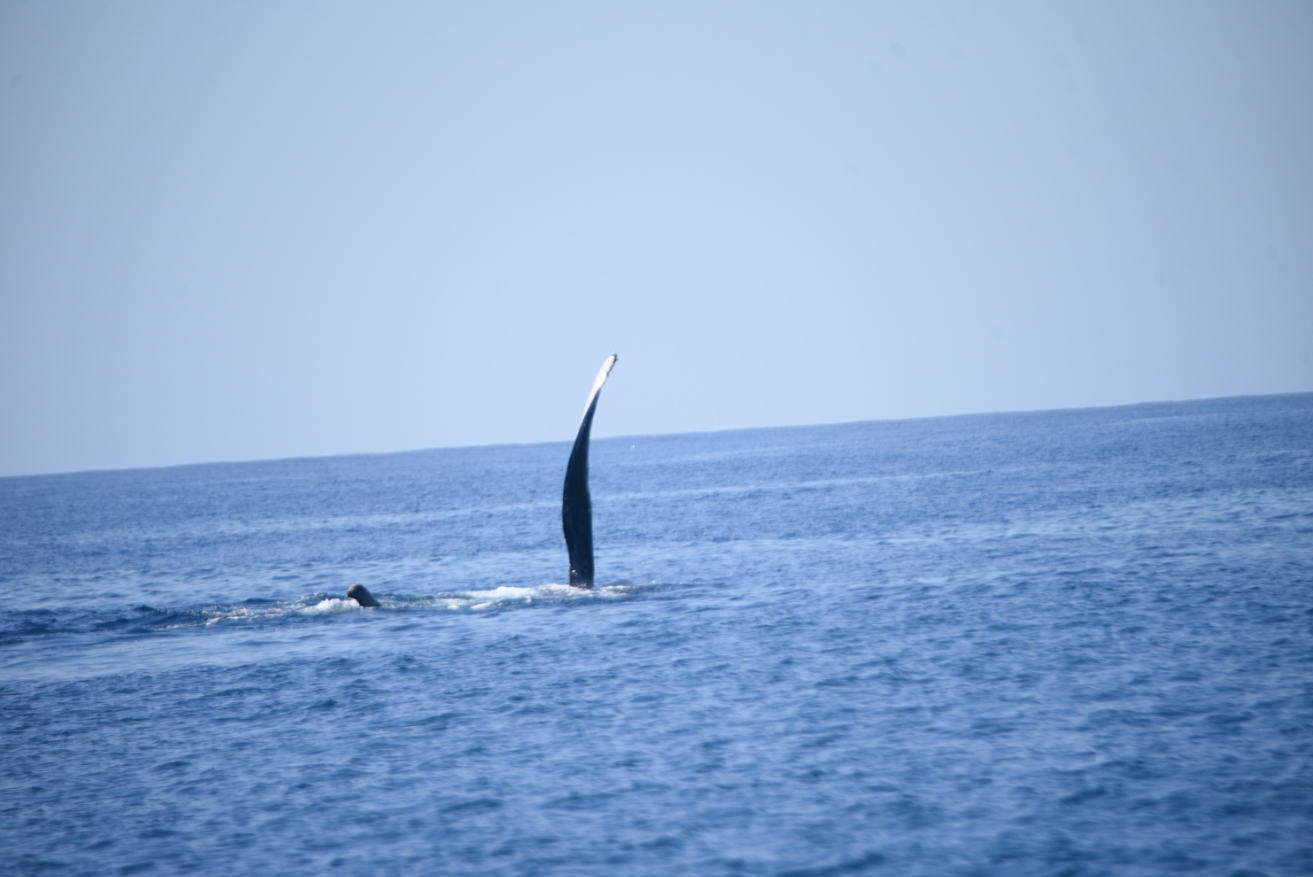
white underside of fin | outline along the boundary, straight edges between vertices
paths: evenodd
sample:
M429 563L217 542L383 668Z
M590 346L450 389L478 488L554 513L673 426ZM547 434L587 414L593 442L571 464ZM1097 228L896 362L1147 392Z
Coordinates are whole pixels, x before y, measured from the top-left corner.
M589 408L592 404L605 383L611 370L618 359L617 355L613 353L603 364L597 376L585 406L583 414L586 415Z

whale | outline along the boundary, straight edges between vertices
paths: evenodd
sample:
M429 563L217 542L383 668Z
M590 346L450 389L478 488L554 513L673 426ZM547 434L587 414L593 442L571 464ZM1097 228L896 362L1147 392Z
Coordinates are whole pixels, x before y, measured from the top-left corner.
M346 598L354 600L363 608L379 608L381 604L377 601L369 590L363 585L357 583L351 585L346 593Z
M618 358L614 353L606 359L597 375L587 401L581 423L567 464L562 497L562 527L569 557L569 585L590 590L594 583L594 561L591 499L588 481L588 457L591 429L600 393Z
M584 589L593 589L595 572L594 563L591 498L588 481L588 457L591 429L600 392L619 357L614 353L606 359L597 375L585 406L583 417L567 464L562 497L562 525L569 558L568 585ZM366 587L358 583L350 586L345 596L355 601L363 608L380 608L380 604Z

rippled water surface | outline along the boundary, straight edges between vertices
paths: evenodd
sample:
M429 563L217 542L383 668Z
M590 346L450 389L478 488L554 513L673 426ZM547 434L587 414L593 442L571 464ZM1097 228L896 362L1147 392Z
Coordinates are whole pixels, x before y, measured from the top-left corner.
M558 502L568 443L0 479L0 873L146 873L699 875L1313 874L1313 393L1127 407L594 441L592 466L599 579L613 582L590 593L566 587ZM341 597L353 581L367 584L384 608L362 611Z

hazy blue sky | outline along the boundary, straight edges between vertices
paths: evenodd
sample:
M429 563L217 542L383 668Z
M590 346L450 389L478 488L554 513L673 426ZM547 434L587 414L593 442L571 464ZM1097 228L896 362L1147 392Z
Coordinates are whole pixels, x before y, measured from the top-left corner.
M612 350L621 355L599 409L594 435L659 433L1313 390L1313 3L743 3L7 3L0 12L0 475L572 438L595 371Z

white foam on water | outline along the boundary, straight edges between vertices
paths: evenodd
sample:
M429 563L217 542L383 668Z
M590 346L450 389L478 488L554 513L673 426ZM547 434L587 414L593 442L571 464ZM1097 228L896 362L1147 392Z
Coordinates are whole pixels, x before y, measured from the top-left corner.
M358 611L362 609L361 605L353 599L347 598L327 598L310 607L302 607L298 610L305 614L339 614L349 612Z
M609 599L630 595L636 592L636 586L627 579L588 589L584 589L560 583L549 583L533 587L501 586L490 589L457 590L398 598L381 597L383 611L438 609L455 612L479 611L503 607L524 606L539 602ZM364 611L354 599L306 593L299 601L230 605L214 605L200 608L186 620L159 626L160 630L187 629L200 625L206 627L234 622L255 622L292 616L334 616Z
M250 620L279 617L288 614L289 608L286 604L271 604L273 605L253 606L238 605L230 606L212 606L201 609L199 613L204 617L204 625L209 626L228 621ZM179 628L192 627L191 623L183 622L169 627Z
M425 604L456 611L463 610L479 610L497 607L551 600L606 599L628 595L633 592L633 585L627 581L614 583L591 589L583 589L565 584L551 583L533 587L500 586L492 589L451 592L437 595Z

